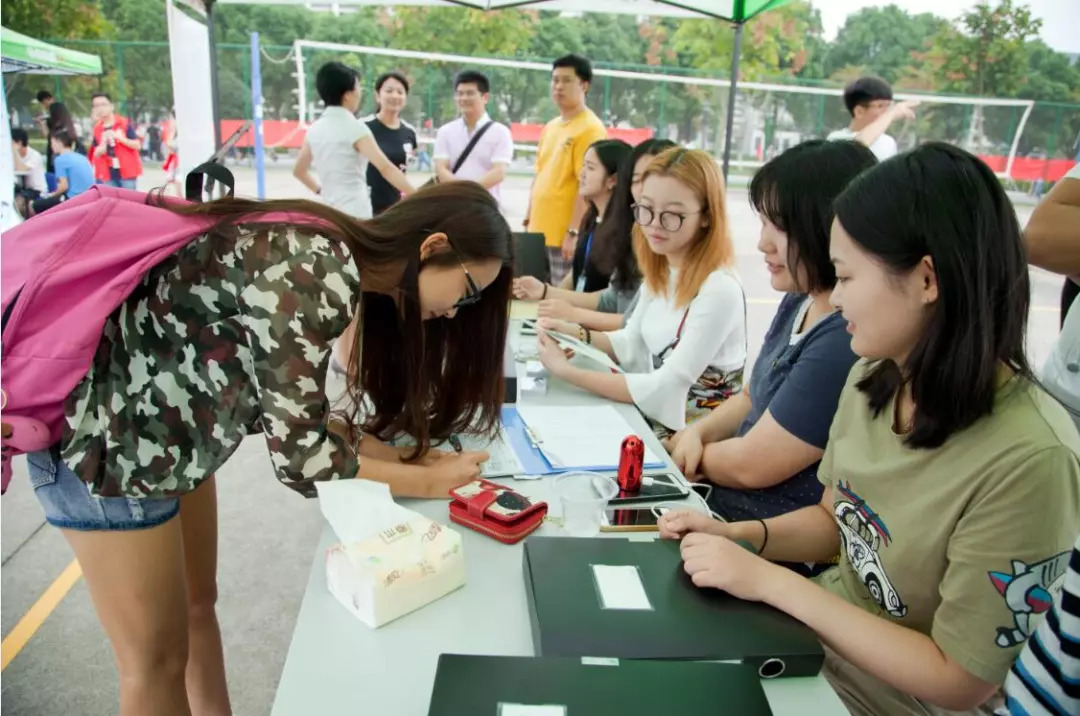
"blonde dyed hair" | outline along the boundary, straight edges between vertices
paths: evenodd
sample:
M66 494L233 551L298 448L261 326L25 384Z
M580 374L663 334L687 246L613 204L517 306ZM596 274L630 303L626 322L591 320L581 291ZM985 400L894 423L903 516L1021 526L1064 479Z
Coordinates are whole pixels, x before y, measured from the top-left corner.
M713 157L704 151L674 147L656 156L642 175L643 182L650 176L671 177L691 189L701 205L701 226L685 258L676 288L675 303L677 307L686 306L695 297L710 274L719 268L732 266L734 262L734 249L727 221L723 178ZM668 257L652 252L641 226L635 223L633 230L633 245L636 258L647 286L653 293L666 297L670 268Z

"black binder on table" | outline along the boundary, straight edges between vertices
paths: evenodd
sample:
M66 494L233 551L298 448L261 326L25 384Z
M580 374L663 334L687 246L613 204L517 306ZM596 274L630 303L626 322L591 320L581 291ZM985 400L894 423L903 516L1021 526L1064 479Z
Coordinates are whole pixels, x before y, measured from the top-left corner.
M686 716L768 716L772 713L757 675L751 667L739 664L603 659L471 656L442 654L439 659L428 716L461 716L465 715L512 716L518 707L548 706L544 713L561 716L657 716L663 714Z
M717 590L697 588L683 570L678 542L672 540L638 541L598 538L529 537L524 544L524 571L535 653L539 656L589 656L634 659L738 660L753 666L763 678L782 676L812 676L819 672L825 655L815 634L801 622L767 605L744 601ZM635 566L651 609L605 609L592 565Z

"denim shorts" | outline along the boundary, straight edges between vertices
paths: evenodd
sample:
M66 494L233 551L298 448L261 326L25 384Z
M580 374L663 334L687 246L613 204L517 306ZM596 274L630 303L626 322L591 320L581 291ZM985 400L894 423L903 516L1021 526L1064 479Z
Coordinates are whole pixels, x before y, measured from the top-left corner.
M30 479L36 495L43 507L47 521L56 527L81 531L118 531L150 528L165 523L179 512L179 498L141 499L125 497L101 497L92 495L87 484L71 471L52 450L27 454Z

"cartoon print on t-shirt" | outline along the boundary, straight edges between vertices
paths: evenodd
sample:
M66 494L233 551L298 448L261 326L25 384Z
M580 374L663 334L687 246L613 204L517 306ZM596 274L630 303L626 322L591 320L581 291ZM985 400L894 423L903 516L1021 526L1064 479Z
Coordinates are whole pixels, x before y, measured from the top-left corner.
M1012 574L990 571L988 575L993 585L1004 598L1008 607L1013 614L1015 627L998 627L996 642L999 647L1008 648L1021 644L1029 637L1038 622L1037 616L1046 613L1052 605L1051 586L1064 575L1070 554L1068 550L1044 560L1030 565L1018 560L1011 560Z
M880 549L889 545L891 537L882 519L845 482L837 483L837 490L843 499L835 500L834 510L847 557L875 602L892 616L900 618L904 617L908 609L888 578L878 554Z

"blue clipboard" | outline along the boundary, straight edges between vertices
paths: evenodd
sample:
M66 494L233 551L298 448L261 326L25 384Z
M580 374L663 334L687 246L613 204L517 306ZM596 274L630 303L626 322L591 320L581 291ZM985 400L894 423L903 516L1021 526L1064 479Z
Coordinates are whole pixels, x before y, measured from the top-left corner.
M604 465L553 467L539 448L535 447L524 422L514 405L504 405L501 410L501 418L505 432L512 448L517 455L527 475L548 475L580 470L599 471L610 471L618 469L618 455L613 455L613 463ZM666 465L661 461L644 464L643 469L662 469Z

